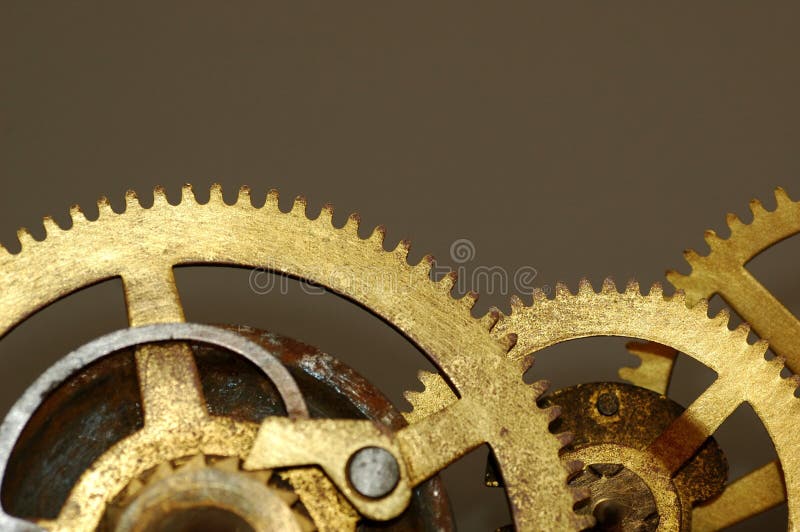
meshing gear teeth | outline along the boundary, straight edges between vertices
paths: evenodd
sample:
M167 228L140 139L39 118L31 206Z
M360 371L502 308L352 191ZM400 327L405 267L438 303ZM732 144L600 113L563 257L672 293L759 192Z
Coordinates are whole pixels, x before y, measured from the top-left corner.
M702 442L743 402L749 403L769 433L779 457L780 465L754 471L729 487L734 496L728 497L727 492L711 504L694 511L702 530L720 529L768 508L784 494L775 490L774 472L783 471L789 511L789 529L793 530L800 522L800 458L795 451L800 440L794 421L800 413L800 402L794 395L799 380L780 376L784 365L782 359L765 360L766 342L748 343L749 326L743 325L732 331L728 329L728 312L723 312L709 319L706 301L701 299L692 309L687 308L685 296L680 292L665 298L659 285L654 285L648 295L642 295L637 284L630 282L623 293L618 292L612 281L606 279L600 293L595 293L589 282L584 280L575 295L563 285L557 286L555 299L549 299L541 292L535 292L533 306L514 309L511 315L501 317L493 330L494 334L516 333L518 342L509 354L512 358L527 356L559 342L590 336L620 336L637 338L665 345L691 356L716 372L719 378L639 457L639 466L661 468L664 476L676 471ZM580 456L585 463L603 463L607 457ZM669 507L663 506L659 509L664 527L669 523Z
M518 365L506 357L509 344L489 334L487 325L495 319L493 315L477 320L470 315L476 296L452 298L453 275L436 282L431 280L431 256L412 266L407 261L409 243L401 241L393 251L384 250L384 229L376 228L367 239L358 236L359 217L352 214L342 228L332 226L332 209L326 205L314 219L308 218L306 199L298 198L289 212L279 211L277 192L270 191L262 208L254 205L248 188L242 188L234 205L225 204L220 186L214 185L208 203L198 204L190 186L184 186L180 203L171 206L163 189L155 188L153 206L144 209L133 192L126 194L125 212L115 213L106 199L99 201L97 220L87 220L78 207L71 208L72 228L63 229L50 219L45 219L46 239L37 242L26 231L20 232L21 252L14 254L0 249L0 334L4 334L36 311L77 290L108 278L122 277L130 326L184 321L183 311L171 268L184 264L218 264L262 268L315 282L364 306L396 327L427 354L458 392L458 401L436 416L427 416L414 424L423 435L432 417L440 420L468 411L475 425L452 423L456 431L480 427L501 465L516 527L521 530L572 530L592 523L573 511L574 496L565 483L569 473L557 456L562 443L546 430L554 413L536 408L536 399L542 391L521 381ZM74 487L58 519L46 525L53 530L90 530L97 524L109 502L129 483L147 470L180 457L198 454L246 458L258 429L255 425L207 415L201 391L193 388L195 368L191 357L162 358L136 353L146 420L142 430L111 448ZM445 436L459 442L458 434L451 432ZM47 276L30 275L47 271Z

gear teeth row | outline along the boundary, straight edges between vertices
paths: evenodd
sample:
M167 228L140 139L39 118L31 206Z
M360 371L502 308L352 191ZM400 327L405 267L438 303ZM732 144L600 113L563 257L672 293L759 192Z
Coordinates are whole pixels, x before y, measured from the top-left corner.
M244 471L241 467L241 460L237 457L216 457L198 454L166 462L164 462L144 473L141 477L133 479L115 499L110 510L109 517L114 518L122 514L123 508L138 496L147 486L181 471L197 470L205 468L213 468L232 473L238 473L254 480L264 485L268 485L273 476L272 470L254 471ZM299 503L299 496L292 491L270 485L270 489L289 507L293 507ZM293 516L304 532L312 532L318 529L313 522L297 511L293 511Z
M15 255L49 237L53 237L74 227L94 221L87 218L79 205L73 205L69 211L71 222L71 227L62 227L50 216L44 217L42 222L45 232L45 238L39 241L25 228L20 228L17 232L17 238L21 247L20 252L11 252L0 245L0 255ZM125 192L125 209L116 213L107 197L103 196L98 201L98 219L116 216L146 208L142 204L137 193L131 189ZM407 240L400 240L393 251L396 256L411 267L412 274L429 278L435 258L427 254L418 264L409 264L408 259L411 243ZM263 206L257 208L254 204L250 187L243 186L239 189L237 199L234 204L246 208L264 209L280 211L278 190L272 189L267 193ZM452 292L457 284L457 272L449 272L437 284L443 292L449 293L466 310L471 312L478 300L478 294L471 291L459 298ZM308 202L305 196L300 195L295 198L292 208L283 214L307 218ZM362 218L356 213L351 213L344 224L339 229L353 236L358 236ZM164 207L173 205L168 201L166 188L157 185L153 190L153 203L150 209ZM383 249L386 233L385 226L378 225L365 240L371 242L377 247ZM222 186L214 182L209 189L209 200L205 204L227 204L224 199ZM181 198L178 204L189 203L203 205L197 200L192 184L183 184L181 191ZM333 206L325 203L315 221L333 226ZM493 316L487 315L484 319L491 320Z
M408 423L415 423L453 404L458 398L442 376L438 373L420 370L417 375L418 380L423 384L423 391L408 390L403 393L404 397L411 405L412 411L402 413Z
M732 260L743 265L762 250L765 240L769 245L789 236L784 229L795 227L800 219L800 201L794 201L783 188L779 187L774 190L776 208L770 211L756 198L748 203L754 219L749 223L744 222L735 214L729 212L726 216L726 222L730 230L730 236L726 238L720 237L714 230L706 230L705 239L710 249L709 254L703 255L692 249L684 250L684 257L691 267L690 274L683 274L675 270L669 270L666 275L668 280L676 287L699 293L691 299L710 296L707 277L712 277L716 268L715 264L717 260L724 261ZM765 227L773 227L780 228L774 238L765 238Z

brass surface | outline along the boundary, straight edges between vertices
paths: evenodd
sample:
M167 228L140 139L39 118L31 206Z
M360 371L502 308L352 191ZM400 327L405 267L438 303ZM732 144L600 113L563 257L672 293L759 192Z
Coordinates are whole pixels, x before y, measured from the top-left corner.
M729 238L721 238L712 230L706 231L705 237L711 251L707 256L702 256L693 250L687 250L684 255L693 270L687 276L674 271L667 272L667 278L676 288L685 291L688 305L694 305L701 299L709 299L717 293L763 338L768 341L773 351L785 358L788 366L796 373L800 373L800 321L772 294L746 270L745 265L756 256L775 244L800 232L800 202L792 201L784 189L778 187L775 192L776 209L768 212L761 202L755 199L749 203L754 218L749 224L741 221L736 215L728 214L727 222L731 232Z
M150 530L160 530L165 521L175 520L184 514L190 518L192 513L211 508L234 515L249 525L256 532L276 530L285 530L291 532L309 532L317 529L314 524L300 513L292 510L292 506L298 504L298 496L294 493L269 484L272 475L271 471L245 472L240 469L240 461L234 457L219 459L199 455L179 461L161 464L141 477L133 480L111 504L105 516L101 529L118 532L146 532Z
M645 479L652 476L649 471L642 479L625 465L625 457L646 449L684 410L680 405L657 393L627 384L607 382L584 384L559 390L541 400L543 405L560 407L563 413L554 423L557 430L573 432L575 438L565 449L565 459L573 459L580 456L587 465L582 476L572 482L590 487L591 495L582 511L594 514L598 520L598 530L613 530L615 516L628 523L621 530L656 529L651 525L660 521L663 527L679 519L681 529L688 529L692 515L689 510L696 504L714 497L724 490L727 473L727 462L716 442L710 437L668 482L658 481L651 486ZM612 449L619 467L613 468L593 456L593 448ZM666 500L677 500L679 504L666 507L657 503ZM670 493L663 494L653 493L657 486L666 487ZM654 505L650 511L644 511L650 504Z
M722 239L712 230L706 231L705 237L710 249L709 255L703 256L693 250L687 250L684 254L692 270L687 276L670 269L666 277L676 288L684 291L689 307L718 294L748 323L759 336L770 343L770 347L795 374L800 370L800 321L746 270L746 264L768 248L800 232L800 202L792 201L784 189L775 189L776 209L769 212L758 199L750 202L753 221L744 224L734 213L726 215L731 236ZM773 463L760 468L731 486L731 492L707 509L697 508L704 522L715 519L720 523L732 524L772 508L786 499L780 465ZM672 362L662 357L654 357L647 352L663 349L656 344L646 344L637 351L631 352L642 360L638 368L621 368L620 375L630 382L659 391L668 385L672 370ZM741 497L738 503L734 502L734 493ZM713 529L715 525L703 525L708 529ZM729 510L714 510L718 507ZM736 511L728 511L735 506Z
M674 476L724 420L743 402L749 403L770 435L781 466L767 469L770 481L761 485L774 490L776 473L782 472L788 497L789 529L794 530L800 522L800 455L796 451L800 436L795 426L800 410L800 402L794 395L797 380L782 377L783 362L779 359L767 360L763 357L768 345L763 341L748 343L749 327L741 326L732 331L728 327L728 313L724 311L709 319L707 303L703 299L688 309L685 298L681 292L665 298L659 285L654 285L648 295L642 295L637 284L629 283L625 291L620 294L608 279L597 294L586 280L581 283L577 294L572 294L563 284L556 287L555 299L549 299L541 292L535 292L533 306L514 305L510 316L501 316L493 331L497 335L517 334L517 342L509 356L522 359L558 342L590 336L609 335L636 338L663 344L692 357L718 373L716 380L644 450L635 452L614 446L567 454L564 458L576 458L588 463L622 463L642 478L649 486L662 485L664 491L653 489L659 510L679 507L677 498L659 497L660 492L666 494ZM678 526L677 516L662 520L663 528L670 522ZM774 501L774 492L755 499ZM719 524L712 522L708 527L714 529Z
M572 510L574 496L566 484L568 471L557 458L563 443L549 434L546 428L556 413L534 406L545 386L522 383L520 365L507 357L508 343L489 335L490 318L478 320L471 316L475 295L454 299L450 294L456 279L451 275L436 283L430 279L430 257L413 266L407 263L408 244L402 241L393 252L383 249L383 229L377 228L366 240L358 236L358 216L351 216L343 228L332 226L332 211L328 206L312 221L306 215L306 202L300 197L288 214L278 210L277 193L269 193L265 207L254 207L248 189L243 188L235 205L226 205L219 187L212 187L210 202L200 205L187 185L179 205L170 205L163 190L156 189L152 208L143 208L134 194L127 194L125 213L115 213L107 200L100 200L98 220L88 221L77 207L72 209L72 227L64 230L45 218L46 239L38 243L25 230L19 232L22 249L17 255L0 250L0 335L38 310L79 289L108 278L122 277L130 325L182 321L183 314L171 269L180 264L225 264L268 269L312 281L354 300L394 325L425 352L454 386L459 400L397 433L398 444L406 461L410 485L417 485L481 443L489 443L501 467L514 521L520 530L558 529L571 530L590 523ZM110 448L80 478L58 518L41 524L53 530L90 530L97 525L108 503L133 479L159 464L191 454L247 457L256 435L257 426L207 414L193 360L179 344L171 348L145 347L136 356L145 415L144 428Z

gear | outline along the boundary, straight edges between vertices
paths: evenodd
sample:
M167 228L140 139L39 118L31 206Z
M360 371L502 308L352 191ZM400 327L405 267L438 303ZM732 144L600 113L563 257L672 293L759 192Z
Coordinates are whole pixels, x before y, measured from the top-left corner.
M675 288L684 291L688 305L693 306L718 294L747 322L760 337L768 341L773 352L784 359L788 368L795 373L800 372L800 321L744 268L747 263L768 248L800 232L800 202L794 202L782 187L775 190L776 209L768 212L759 200L753 199L750 203L753 221L745 224L734 214L729 213L726 218L730 233L728 238L721 238L712 230L706 231L705 238L711 251L706 257L689 248L683 254L693 270L687 276L671 269L666 277ZM783 481L779 465L773 462L762 467L732 484L724 497L695 511L699 519L719 520L724 517L731 523L784 502ZM637 345L629 351L641 360L637 368L622 368L619 376L632 383L664 394L669 383L677 352L665 346L651 343Z
M767 342L747 343L749 328L743 325L732 331L728 327L727 310L709 319L707 303L702 300L689 310L682 292L668 298L657 283L647 295L642 295L636 282L629 283L625 291L620 294L611 280L606 279L600 293L595 292L588 281L582 280L577 294L573 294L562 284L558 283L553 300L540 290L534 292L532 306L525 306L519 298L512 298L512 314L500 315L491 333L498 337L516 336L516 343L508 355L513 359L525 359L556 343L589 336L620 336L649 340L649 344L629 344L631 349L659 357L678 351L685 353L717 372L719 378L703 394L643 449L608 443L566 449L564 461L578 460L586 464L619 464L630 470L645 483L654 496L661 528L672 530L692 522L693 530L717 530L763 511L782 499L784 483L775 481L782 473L789 502L789 528L793 529L800 521L800 457L795 451L800 443L800 433L795 430L794 421L800 413L800 402L793 396L799 382L796 377L784 379L781 375L782 359L764 360ZM723 421L744 401L750 404L768 431L778 453L780 464L771 464L732 484L709 506L701 506L690 514L690 505L681 504L675 476ZM442 407L455 398L441 396L441 387L426 376L428 389L438 390L433 395L409 394L408 399L428 413L434 409L431 399L438 396L438 404ZM489 484L498 480L489 474Z
M384 230L378 227L366 240L358 236L359 217L352 215L342 229L332 226L332 209L326 206L315 220L306 217L306 201L299 197L289 213L279 211L277 193L271 191L263 208L253 207L248 188L241 189L235 205L225 204L220 186L213 186L207 204L197 204L190 186L185 186L181 203L171 206L163 189L156 188L152 208L143 208L133 193L127 193L125 213L115 213L106 199L99 201L99 218L89 222L75 206L71 211L73 226L65 231L48 218L44 221L47 237L38 243L25 229L18 232L22 248L18 254L0 253L0 335L59 298L104 279L122 277L130 326L184 321L183 313L171 269L182 264L208 263L263 268L313 281L357 302L394 325L427 354L457 391L459 399L443 411L399 431L412 483L420 483L477 445L488 442L500 464L515 522L520 530L581 528L591 522L573 512L574 494L566 485L567 470L556 457L567 439L552 437L546 430L556 411L536 408L536 401L545 388L541 383L527 385L520 380L521 367L507 358L507 343L489 335L492 315L477 321L470 312L476 297L472 294L458 300L449 295L456 279L452 274L437 282L430 281L430 256L414 266L407 264L408 242L401 242L393 252L383 250ZM136 365L145 417L142 429L121 441L96 460L76 484L57 519L42 524L52 530L93 530L113 498L135 479L159 464L194 454L247 458L256 436L257 425L208 414L189 347L145 345L136 352ZM403 507L382 509L395 515Z
M752 223L745 224L734 214L727 214L727 222L731 232L728 239L721 238L712 230L706 231L705 237L711 251L707 256L702 256L693 250L686 250L685 256L692 268L690 275L683 275L673 270L667 273L667 278L676 288L685 291L688 305L693 305L702 299L709 299L717 293L763 338L769 341L771 349L786 359L788 367L796 373L800 373L800 321L745 269L746 263L773 245L800 232L800 202L793 201L783 188L776 188L775 195L777 208L768 212L757 198L749 202L753 217Z
M197 455L178 460L162 463L134 480L109 504L98 531L170 530L169 526L187 529L200 524L207 529L235 529L241 514L249 517L244 521L257 531L279 530L292 530L298 532L311 532L318 529L303 507L297 494L277 482L271 471L250 472L242 470L240 460L235 457L210 457ZM208 488L210 478L214 483L214 488Z
M717 373L717 380L673 422L643 451L633 452L615 445L601 445L565 453L565 458L582 460L585 464L604 463L620 463L640 476L654 493L662 527L677 529L682 519L673 509L682 507L672 494L675 474L726 418L743 402L749 403L769 433L779 458L789 505L789 529L800 524L800 458L795 451L800 443L800 433L794 429L794 421L800 413L800 403L794 395L799 380L795 377L784 379L781 375L784 365L781 359L765 360L766 342L747 343L749 328L743 325L732 331L728 329L728 312L724 311L709 320L707 303L703 299L687 312L685 297L680 292L665 298L659 285L654 285L647 296L641 295L637 283L629 283L625 292L619 293L609 279L597 295L587 281L582 281L575 296L563 285L557 285L554 299L549 299L540 291L535 292L533 306L526 307L515 301L511 315L501 317L493 331L497 335L517 334L517 343L510 353L511 358L529 356L555 343L588 336L608 335L639 338L671 347L696 359ZM696 529L716 530L762 510L758 505L744 504L730 514L704 512L692 523ZM775 493L759 494L760 499L773 498ZM725 493L717 501L727 499Z

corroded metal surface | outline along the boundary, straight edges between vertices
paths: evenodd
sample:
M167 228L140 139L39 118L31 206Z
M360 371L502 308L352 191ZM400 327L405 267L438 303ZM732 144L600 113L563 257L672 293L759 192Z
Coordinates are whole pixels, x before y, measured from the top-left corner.
M35 413L14 450L3 488L3 502L12 514L32 518L53 518L58 514L72 487L86 468L112 444L140 428L143 421L137 386L133 350L124 350L102 359L72 377L52 393ZM280 358L297 382L312 416L360 419L371 419L395 429L405 425L402 417L381 393L354 371L333 357L292 339L246 327L228 328L261 345ZM287 414L277 389L256 364L213 345L194 343L190 346L197 362L204 395L210 414L256 423L268 416ZM453 528L451 513L441 481L436 477L416 489L409 510L391 524L391 530L444 530ZM369 530L373 525L364 520L359 529Z

